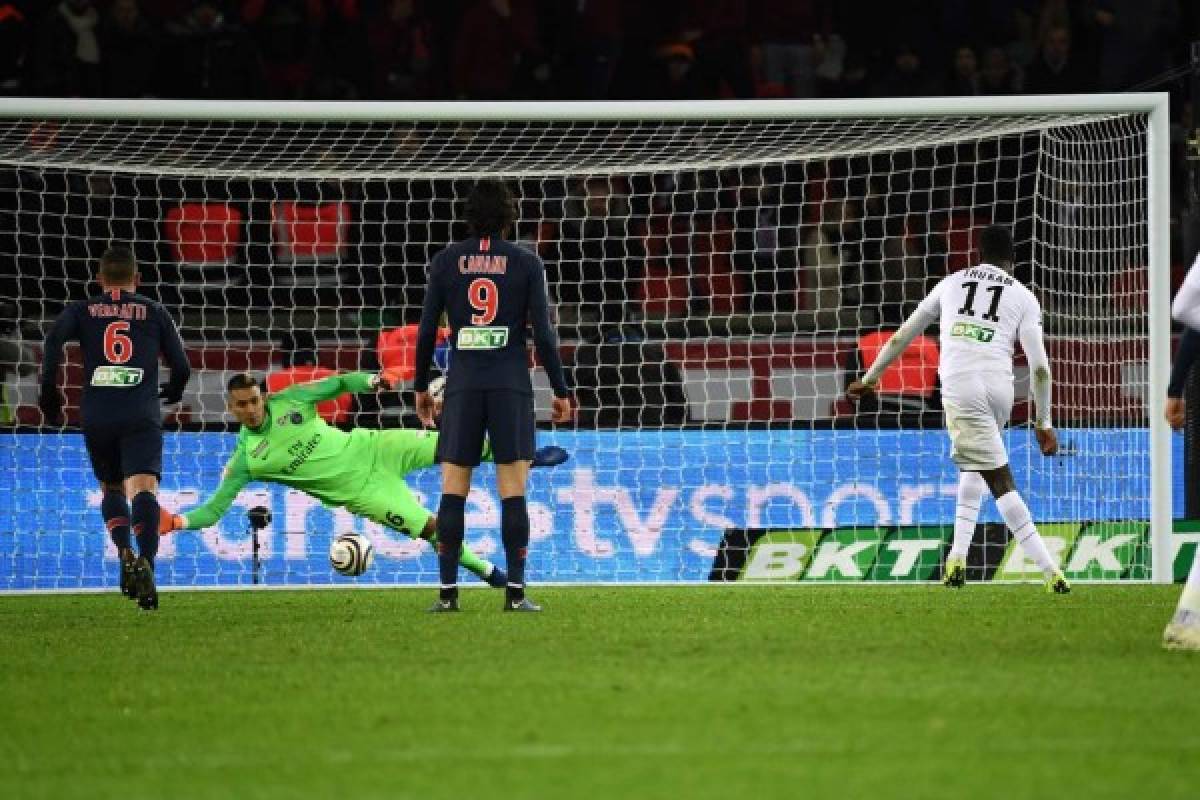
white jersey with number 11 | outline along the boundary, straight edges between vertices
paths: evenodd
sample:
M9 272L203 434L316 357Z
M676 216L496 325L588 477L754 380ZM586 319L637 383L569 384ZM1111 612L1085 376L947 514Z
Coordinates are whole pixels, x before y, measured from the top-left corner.
M1041 307L1034 294L1006 271L985 263L952 274L943 279L919 306L914 315L925 326L937 321L940 327L940 373L943 383L960 373L999 372L1011 377L1015 343L1019 338L1023 344L1035 338L1041 345Z

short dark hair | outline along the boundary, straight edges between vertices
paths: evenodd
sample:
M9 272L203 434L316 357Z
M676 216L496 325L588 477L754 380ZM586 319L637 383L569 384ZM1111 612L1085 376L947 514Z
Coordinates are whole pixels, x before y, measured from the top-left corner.
M484 179L477 182L468 196L465 207L465 219L473 234L482 236L503 234L513 223L517 217L516 202L513 194L505 182L495 179Z
M235 390L254 388L259 387L259 382L250 372L241 372L233 375L227 382L227 393L231 393Z
M99 271L102 278L113 283L129 283L137 272L137 265L135 257L129 248L121 246L109 247L101 256Z
M985 228L982 232L980 238L980 255L983 262L995 264L1012 263L1014 259L1014 249L1012 237L1008 228L1004 226L994 225Z

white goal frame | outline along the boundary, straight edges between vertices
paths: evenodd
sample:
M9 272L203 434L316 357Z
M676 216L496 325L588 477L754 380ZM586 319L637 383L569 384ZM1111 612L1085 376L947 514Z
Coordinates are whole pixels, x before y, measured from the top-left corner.
M1148 405L1150 442L1152 580L1156 583L1172 583L1172 496L1170 431L1162 415L1170 366L1169 160L1168 96L1165 92L1120 94L798 100L586 102L390 103L381 102L205 101L107 99L5 98L0 101L0 118L117 120L124 119L261 121L339 121L516 122L585 120L602 121L668 121L718 119L726 121L765 119L856 119L881 117L980 116L1002 117L1025 114L1147 114L1146 174L1148 178L1148 322L1149 326ZM470 170L454 174L471 178Z

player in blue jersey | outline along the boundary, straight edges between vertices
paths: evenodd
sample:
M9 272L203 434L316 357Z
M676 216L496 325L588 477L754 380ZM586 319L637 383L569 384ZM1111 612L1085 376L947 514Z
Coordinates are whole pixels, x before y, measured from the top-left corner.
M540 611L525 595L525 562L530 529L525 497L528 474L535 447L535 422L526 343L526 326L532 326L535 349L553 388L552 422L561 423L571 419L572 408L558 349L558 339L550 321L544 266L537 255L504 239L516 218L516 202L506 184L496 180L482 180L473 188L465 207L472 238L450 245L433 257L418 335L414 385L418 415L426 426L433 425L434 401L427 389L440 316L445 312L451 329L452 360L444 392L437 457L442 467L442 495L437 516L440 592L432 611L458 611L457 573L464 534L464 510L474 468L479 465L485 436L491 441L502 505L501 527L508 574L505 611Z
M139 276L133 254L126 248L112 247L100 259L98 279L103 293L69 304L56 321L45 341L39 404L47 423L58 424L63 404L57 382L65 342L78 341L82 352L83 372L81 415L83 435L93 470L103 490L101 513L121 561L121 590L146 610L159 607L154 575L154 561L158 547L160 514L157 493L161 471L163 434L159 401L170 404L179 402L191 372L179 333L162 305L136 292ZM170 369L170 380L159 388L159 356L164 356ZM137 557L131 547L131 528L137 539Z

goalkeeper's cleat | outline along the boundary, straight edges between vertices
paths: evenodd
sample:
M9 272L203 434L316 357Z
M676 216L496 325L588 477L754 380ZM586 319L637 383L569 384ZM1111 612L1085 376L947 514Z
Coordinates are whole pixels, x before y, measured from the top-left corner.
M1069 594L1071 591L1071 587L1061 570L1056 570L1045 582L1046 592L1056 594Z
M506 571L497 566L493 565L491 570L484 579L490 587L502 589L507 586L508 578Z
M519 599L507 599L502 611L509 612L523 612L527 613L534 612L542 612L542 607L534 603L527 598L523 597Z
M154 576L153 567L145 557L139 557L134 568L134 585L139 608L143 610L153 610L159 608L159 601Z
M439 599L427 610L431 613L440 613L459 612L460 610L457 598L443 599Z
M944 569L943 585L948 588L962 588L965 584L965 576L966 564L965 559L953 557L947 559Z
M566 462L569 458L569 453L564 448L556 446L546 446L536 450L532 462L532 467L552 467L560 465Z
M121 593L130 599L137 599L135 587L135 567L136 559L131 549L123 549L120 553L120 576L119 583Z

